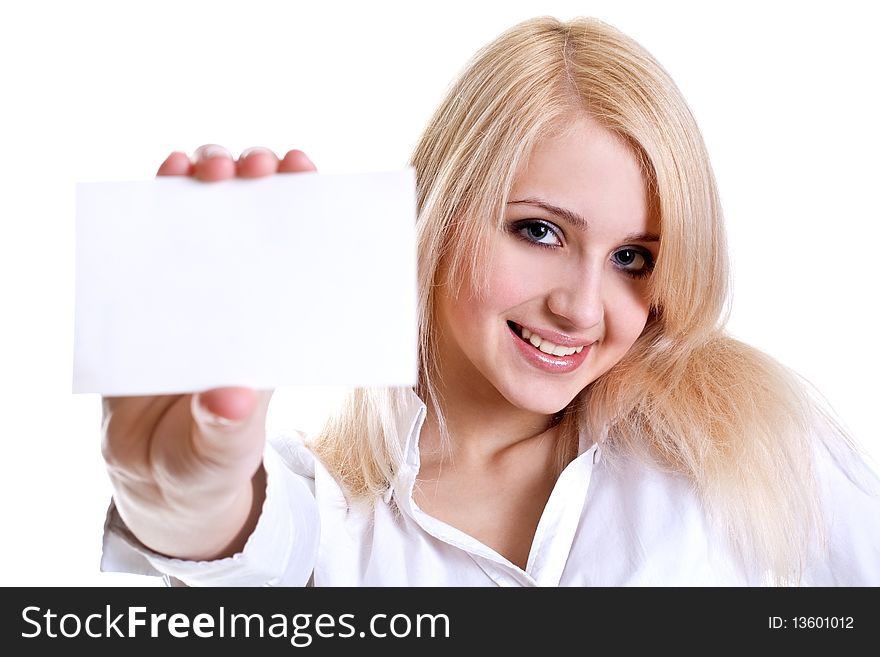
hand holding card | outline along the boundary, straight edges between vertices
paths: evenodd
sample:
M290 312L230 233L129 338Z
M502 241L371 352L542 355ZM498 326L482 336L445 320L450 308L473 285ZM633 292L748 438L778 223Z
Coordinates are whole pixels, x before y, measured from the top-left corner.
M104 394L104 447L118 511L138 540L159 553L190 559L209 559L231 554L240 549L255 526L264 495L264 475L261 465L267 408L274 386L294 383L413 384L416 376L414 185L411 171L363 176L319 176L302 152L292 151L280 161L266 149L253 149L235 163L224 149L212 145L198 150L193 164L182 152L169 155L156 182L81 184L77 193L77 286L74 391Z

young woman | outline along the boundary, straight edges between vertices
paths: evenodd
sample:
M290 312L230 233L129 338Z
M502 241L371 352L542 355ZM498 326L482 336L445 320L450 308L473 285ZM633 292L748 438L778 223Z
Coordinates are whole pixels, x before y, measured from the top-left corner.
M419 206L420 374L417 389L356 390L317 438L280 437L265 445L265 414L271 392L230 387L184 396L105 399L104 450L115 492L107 523L103 568L166 575L188 585L583 585L880 584L880 484L797 378L771 359L724 334L728 273L724 231L714 177L697 126L673 82L652 57L626 36L596 20L564 22L543 18L517 25L479 53L434 115L414 154ZM315 170L303 153L292 150L280 161L266 149L252 149L234 161L223 148L200 148L194 162L176 152L161 166L160 175L191 175L207 181Z

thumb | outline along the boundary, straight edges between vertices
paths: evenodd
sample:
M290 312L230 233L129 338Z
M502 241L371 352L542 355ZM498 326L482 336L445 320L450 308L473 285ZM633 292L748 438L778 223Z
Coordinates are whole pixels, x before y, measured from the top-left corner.
M260 462L265 435L265 421L269 404L273 391L238 387L213 389L192 395L191 410L196 429L193 438L196 451L203 456L209 455L214 464L241 468L251 475Z
M232 429L244 425L252 415L259 404L260 399L256 391L250 388L240 387L230 387L213 389L193 395L192 402L192 414L197 423L201 427L209 429Z

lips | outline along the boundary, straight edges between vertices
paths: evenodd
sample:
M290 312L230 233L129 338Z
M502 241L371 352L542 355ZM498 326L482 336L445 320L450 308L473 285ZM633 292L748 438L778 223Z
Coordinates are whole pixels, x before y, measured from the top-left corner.
M545 372L556 373L565 373L577 369L584 361L591 350L592 342L584 344L574 344L570 338L562 338L569 345L561 345L534 333L531 330L509 321L508 325L517 350L526 360L529 364Z
M585 345L562 344L558 344L547 338L541 336L524 327L518 325L512 322L508 322L514 332L527 342L544 353L556 356L568 356L581 351ZM570 343L570 340L565 341Z

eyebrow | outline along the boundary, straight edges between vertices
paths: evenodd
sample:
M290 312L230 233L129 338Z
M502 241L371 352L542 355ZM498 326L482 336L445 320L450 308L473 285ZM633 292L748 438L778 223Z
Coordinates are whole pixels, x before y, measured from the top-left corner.
M589 225L585 218L578 214L565 208L559 207L540 199L532 198L526 198L521 200L511 201L507 205L515 205L519 204L530 205L540 208L565 220L577 228L583 230L588 230ZM626 236L623 241L660 242L660 237L656 233L635 233Z

